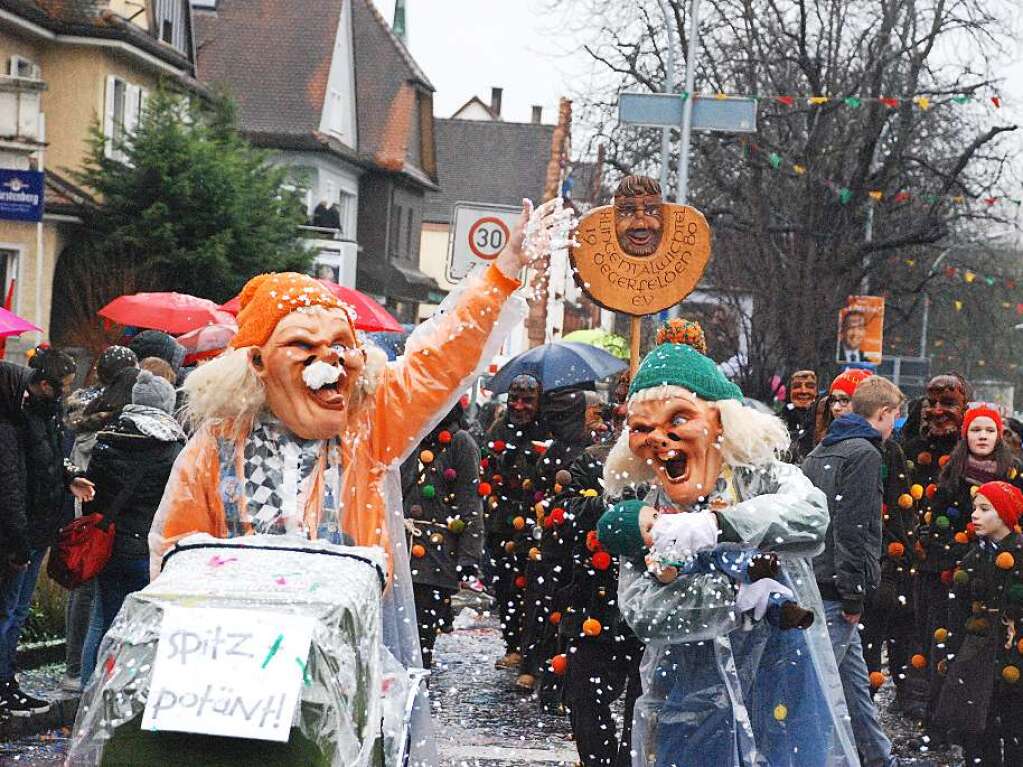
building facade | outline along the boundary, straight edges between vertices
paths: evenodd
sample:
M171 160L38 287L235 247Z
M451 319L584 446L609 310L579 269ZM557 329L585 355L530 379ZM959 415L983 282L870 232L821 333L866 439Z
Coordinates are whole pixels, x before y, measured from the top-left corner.
M47 338L51 315L54 274L60 272L61 259L74 257L72 248L77 229L76 204L88 196L69 179L87 156L91 129L97 125L108 138L108 155L116 158L118 140L134 130L148 95L163 81L186 90L196 88L191 11L187 0L65 0L56 3L39 0L0 0L0 171L35 171L44 173L44 213L40 222L0 219L0 275L4 298L11 296L11 309L45 330L42 334L29 334L7 341L9 355Z

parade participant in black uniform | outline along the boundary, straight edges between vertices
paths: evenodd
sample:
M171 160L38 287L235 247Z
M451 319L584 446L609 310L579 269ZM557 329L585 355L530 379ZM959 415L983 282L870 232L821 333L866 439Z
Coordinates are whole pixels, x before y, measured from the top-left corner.
M927 717L928 693L936 667L928 656L933 641L933 632L947 622L948 587L940 578L950 565L940 545L936 548L930 546L929 535L930 521L941 515L937 495L938 479L959 439L967 401L970 395L967 383L960 375L950 373L936 376L930 380L919 408L919 428L916 428L915 408L911 408L903 438L903 447L908 463L912 499L916 501L918 526L913 552L914 624L916 631L907 688L906 713L921 721Z
M631 726L635 701L641 693L639 666L644 648L622 618L617 605L618 581L618 562L598 543L596 531L597 522L605 509L602 481L605 460L623 425L625 410L621 406L613 408L612 428L601 443L588 448L572 465L563 491L557 500L573 519L572 567L570 584L558 592L555 611L551 616L560 636L563 652L552 659L552 671L563 676L563 700L569 711L573 733L583 767L627 767L631 762ZM617 735L611 705L625 692L624 722L621 733Z
M551 499L551 491L558 492L556 480L558 472L566 471L575 459L592 441L586 420L587 394L594 394L575 388L545 392L541 404L542 420L549 429L553 441L545 451L537 467L534 489L545 494L534 508L537 523L532 529L533 542L528 551L524 600L524 620L521 644L523 659L515 686L524 691L533 691L538 677L557 650L557 633L549 623L555 592L567 583L571 570L572 519L565 509Z
M534 377L523 375L515 378L509 386L507 410L504 418L493 425L482 450L480 494L485 500L486 555L489 559L489 588L496 600L506 652L495 664L497 668L518 669L522 661L521 646L524 617L524 594L527 583L526 572L529 551L533 546L533 529L537 523L536 507L545 497L542 488L543 456L550 438L549 430L540 422L541 385Z
M453 618L450 600L461 582L477 575L482 549L482 509L478 492L480 456L479 449L470 434L459 425L463 407L458 403L428 436L402 466L401 471L406 528L410 537L411 571L424 669L432 666L433 647L438 634L450 630Z

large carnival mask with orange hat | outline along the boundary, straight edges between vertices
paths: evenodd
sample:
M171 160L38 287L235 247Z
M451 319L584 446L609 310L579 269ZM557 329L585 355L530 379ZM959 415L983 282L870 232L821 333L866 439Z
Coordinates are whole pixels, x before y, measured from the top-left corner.
M242 291L238 333L232 341L234 348L249 348L250 364L264 386L268 409L294 434L303 439L326 439L344 432L357 383L365 368L365 355L356 339L352 312L322 285L311 278L295 272L256 276Z

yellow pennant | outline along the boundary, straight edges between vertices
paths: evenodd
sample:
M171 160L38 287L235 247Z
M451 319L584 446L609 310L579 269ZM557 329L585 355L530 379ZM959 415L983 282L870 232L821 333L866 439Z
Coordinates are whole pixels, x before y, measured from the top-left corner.
M962 310L963 306L963 302L960 300L955 300L954 303L955 309L957 312Z
M802 165L798 164L793 164L793 171L798 175L802 175L806 173L806 167Z
M919 96L914 99L914 103L922 110L927 110L930 106L930 99L926 96Z
M964 279L966 283L970 284L974 282L976 278L976 274L970 271L966 271L964 275Z
M877 201L881 201L883 198L883 192L875 190L876 191L869 191L868 195L872 200Z
M825 104L829 101L829 97L825 96L813 96L808 99L808 103L812 105L820 105Z

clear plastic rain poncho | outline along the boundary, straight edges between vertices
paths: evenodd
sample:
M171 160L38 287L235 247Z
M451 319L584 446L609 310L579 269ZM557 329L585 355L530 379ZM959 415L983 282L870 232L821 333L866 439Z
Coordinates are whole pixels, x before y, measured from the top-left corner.
M381 597L386 581L384 556L379 548L339 547L322 541L299 541L284 536L261 535L223 540L200 533L182 540L170 553L160 577L143 590L129 595L100 648L99 666L83 697L73 734L68 765L131 764L159 764L173 754L175 763L188 758L185 748L202 749L212 764L218 750L262 753L268 763L294 754L283 744L261 741L235 741L188 734L186 746L177 733L152 733L139 727L150 691L150 682L165 610L172 607L217 608L279 614L282 630L287 630L289 619L304 615L315 620L299 703L291 726L320 764L338 767L377 765L381 753L387 766L400 764L416 680L382 644Z
M681 575L672 584L659 584L640 563L622 565L618 595L623 616L647 646L641 667L644 691L634 710L633 767L666 767L703 764L718 767L856 767L859 763L844 697L810 560L821 550L829 519L825 496L796 468L775 461L762 468L737 468L732 471L731 490L735 503L721 513L743 541L718 547L750 547L777 553L782 570L777 579L794 591L796 603L816 614L809 630L783 630L740 614L735 607L736 585L723 571ZM659 489L646 499L657 508L672 505Z

